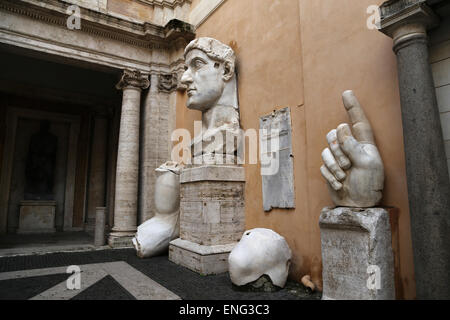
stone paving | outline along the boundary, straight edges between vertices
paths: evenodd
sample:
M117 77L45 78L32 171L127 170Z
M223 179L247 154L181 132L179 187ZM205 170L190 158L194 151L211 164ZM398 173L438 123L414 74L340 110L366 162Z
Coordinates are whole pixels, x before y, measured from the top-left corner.
M136 256L134 249L109 249L96 251L76 252L66 252L6 257L0 258L0 300L10 299L99 300L179 300L273 300L316 300L321 298L319 293L311 294L300 284L289 281L284 289L274 292L243 292L234 288L227 273L217 275L203 276L170 262L167 256L160 256L147 259L141 259ZM68 267L73 265L79 266L81 271L80 283L82 287L78 290L68 290L67 281L72 275L66 272Z

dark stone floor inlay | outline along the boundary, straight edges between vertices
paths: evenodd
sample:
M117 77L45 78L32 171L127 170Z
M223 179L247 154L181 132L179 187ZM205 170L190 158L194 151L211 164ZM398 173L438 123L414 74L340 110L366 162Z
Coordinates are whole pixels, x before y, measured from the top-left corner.
M132 295L124 288L112 277L112 276L108 275L103 278L80 293L70 300L136 300L134 296Z
M167 255L143 259L137 258L135 249L116 249L84 252L62 253L56 253L41 255L10 257L0 258L0 272L5 272L30 269L63 267L64 266L123 261L180 297L185 300L307 300L316 300L321 298L321 294L317 292L309 294L301 284L289 280L285 288L276 292L240 292L233 289L228 273L208 276L200 275L169 261ZM110 283L112 279L108 278L93 288L88 288L79 294L75 299L130 299L129 292L122 287ZM114 287L116 292L108 293ZM105 289L99 290L103 285Z
M51 275L39 276L4 280L0 281L0 300L24 300L29 299L49 289L62 282L67 280L70 275L64 273L62 274L55 274Z

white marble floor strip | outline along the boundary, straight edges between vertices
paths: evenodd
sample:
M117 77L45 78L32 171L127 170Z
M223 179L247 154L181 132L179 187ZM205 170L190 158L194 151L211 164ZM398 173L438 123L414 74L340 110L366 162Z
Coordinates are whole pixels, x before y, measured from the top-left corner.
M15 279L31 277L42 276L57 274L66 273L67 267L58 267L54 268L47 268L37 269L23 270L8 272L0 273L0 281L3 280Z
M104 270L114 278L123 287L138 300L181 300L181 298L131 266L123 261L106 264L104 266Z
M104 277L108 275L101 267L101 263L97 265L87 265L91 267L87 268L85 266L80 266L81 272L81 280L80 282L81 288L77 290L68 290L66 280L45 291L31 298L30 300L69 300L74 297L100 280Z

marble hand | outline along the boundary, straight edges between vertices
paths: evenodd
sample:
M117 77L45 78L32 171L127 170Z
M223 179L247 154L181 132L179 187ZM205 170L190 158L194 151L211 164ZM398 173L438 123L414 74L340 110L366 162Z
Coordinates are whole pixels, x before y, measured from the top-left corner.
M324 164L320 169L323 176L328 183L330 195L336 206L357 207L365 208L375 206L381 201L384 182L384 169L382 160L375 142L371 126L365 114L353 92L349 90L343 93L343 102L349 116L352 127L347 124L342 124L327 134L327 140L329 147L323 150L322 157Z

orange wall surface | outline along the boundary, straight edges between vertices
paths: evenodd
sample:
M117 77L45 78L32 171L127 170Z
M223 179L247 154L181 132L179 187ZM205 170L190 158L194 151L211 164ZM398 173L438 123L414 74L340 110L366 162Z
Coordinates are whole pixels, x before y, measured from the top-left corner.
M262 205L262 183L259 165L246 165L246 229L260 227L272 229L285 237L293 253L290 278L299 281L302 275L310 274L316 284L321 284L321 251L320 232L318 223L321 208L333 205L324 180L320 174L321 152L326 146L326 134L341 123L349 121L341 99L342 92L348 89L354 90L371 122L385 167L386 180L382 205L399 208L399 237L400 283L397 287L399 297L409 299L415 298L415 288L405 165L400 104L397 80L395 55L392 50L392 40L376 30L369 30L365 24L370 15L365 12L369 5L382 4L382 0L227 0L196 31L198 37L206 36L215 38L233 47L238 58L238 78L241 124L244 130L251 128L259 129L259 118L281 108L291 107L296 208L291 210L277 209L265 214ZM177 127L192 130L194 120L201 120L201 113L186 109L184 95L180 93L177 105Z

